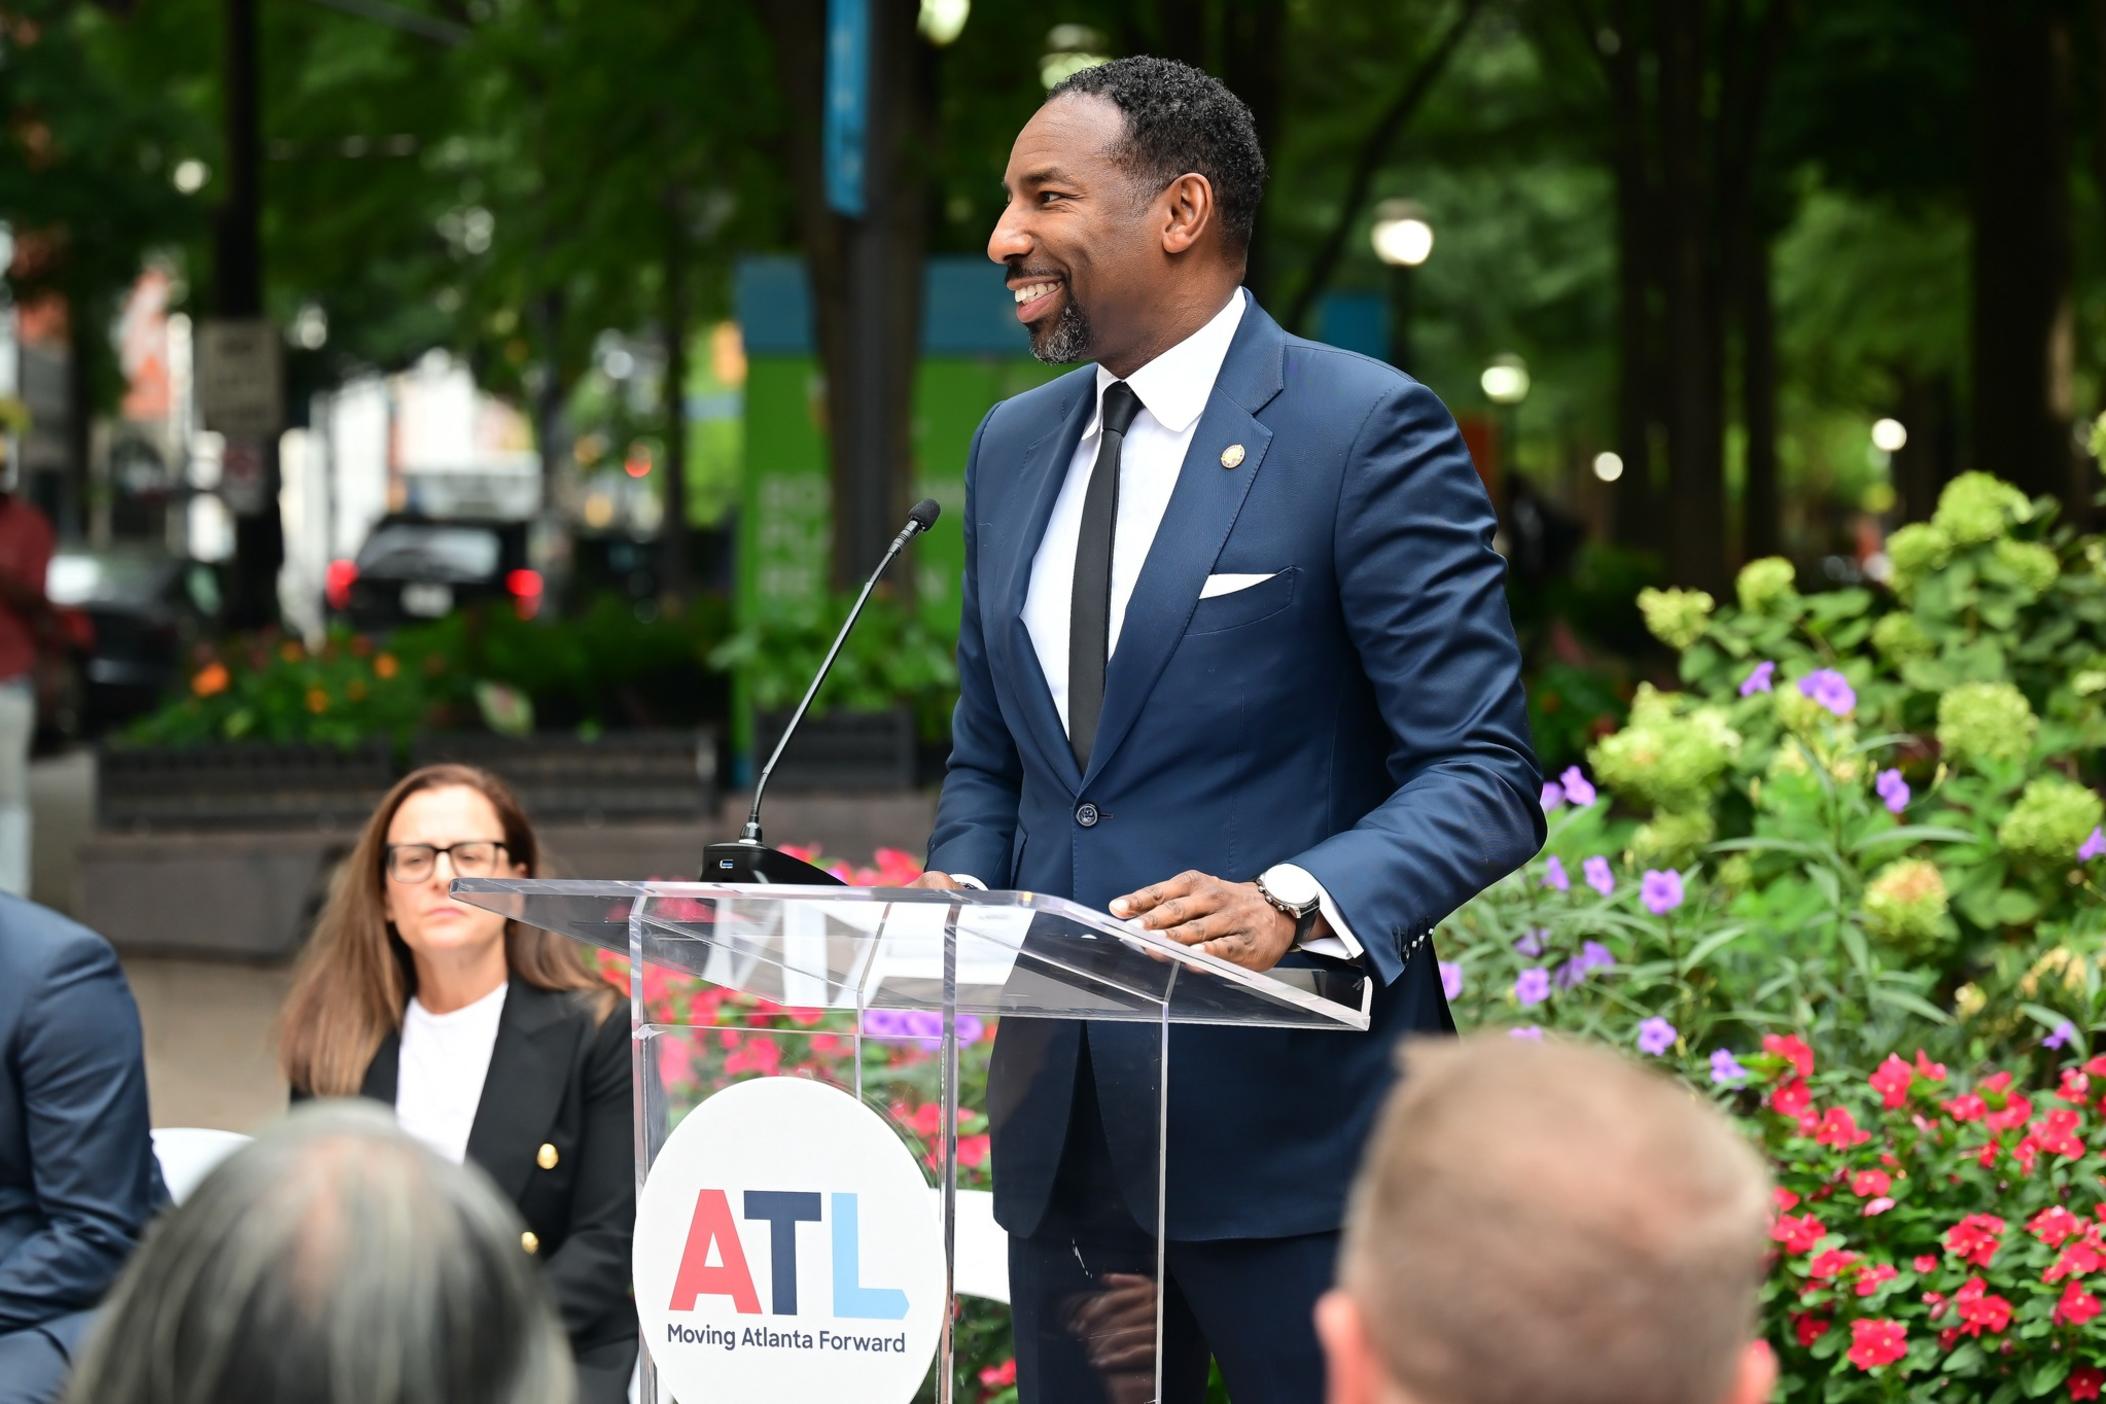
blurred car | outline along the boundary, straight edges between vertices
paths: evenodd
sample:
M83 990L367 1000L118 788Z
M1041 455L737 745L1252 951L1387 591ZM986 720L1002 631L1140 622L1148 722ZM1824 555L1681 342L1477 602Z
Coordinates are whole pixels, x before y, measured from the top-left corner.
M390 514L375 524L355 558L332 561L325 576L325 596L330 616L360 630L385 630L441 617L475 604L508 603L525 619L539 614L546 602L548 580L536 548L536 524L524 521Z
M96 550L67 546L54 553L47 575L46 592L58 615L71 654L50 675L52 693L41 710L50 729L71 736L93 736L155 709L182 685L193 645L216 632L223 608L223 589L217 567L150 547L125 547Z

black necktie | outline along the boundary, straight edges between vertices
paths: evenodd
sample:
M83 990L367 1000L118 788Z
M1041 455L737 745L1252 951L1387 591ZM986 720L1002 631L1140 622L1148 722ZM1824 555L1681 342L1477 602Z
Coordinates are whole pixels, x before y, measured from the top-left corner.
M1109 647L1112 566L1123 438L1141 405L1136 394L1124 381L1108 385L1102 397L1100 443L1085 496L1073 580L1068 690L1068 714L1071 745L1079 767L1086 771L1101 712Z

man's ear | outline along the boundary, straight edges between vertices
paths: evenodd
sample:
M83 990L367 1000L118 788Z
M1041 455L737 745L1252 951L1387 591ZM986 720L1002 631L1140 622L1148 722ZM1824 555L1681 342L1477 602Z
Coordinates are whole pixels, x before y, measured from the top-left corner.
M1774 1352L1766 1342L1758 1339L1750 1342L1745 1346L1738 1361L1733 1384L1725 1404L1763 1404L1770 1399L1777 1379L1779 1366Z
M1162 246L1165 254L1176 255L1189 251L1218 219L1218 211L1209 179L1197 173L1185 173L1170 183L1161 196L1166 215L1162 230Z
M1386 1373L1370 1338L1359 1305L1342 1288L1334 1288L1321 1298L1315 1308L1315 1326L1326 1357L1327 1404L1380 1404L1388 1397Z

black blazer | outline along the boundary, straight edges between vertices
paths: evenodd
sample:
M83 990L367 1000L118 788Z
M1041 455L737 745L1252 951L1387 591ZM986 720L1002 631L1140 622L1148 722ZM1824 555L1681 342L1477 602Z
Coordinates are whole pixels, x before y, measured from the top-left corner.
M594 1005L579 993L544 990L514 977L509 986L480 1102L467 1141L466 1154L515 1204L528 1229L522 1245L537 1255L575 1352L604 1361L607 1349L626 1343L632 1364L639 1330L631 1292L631 1247L635 1215L632 1073L629 1021L618 1009L596 1024ZM393 1107L397 1094L400 1036L389 1034L363 1077L360 1094ZM618 1373L625 1384L630 1364L620 1364Z

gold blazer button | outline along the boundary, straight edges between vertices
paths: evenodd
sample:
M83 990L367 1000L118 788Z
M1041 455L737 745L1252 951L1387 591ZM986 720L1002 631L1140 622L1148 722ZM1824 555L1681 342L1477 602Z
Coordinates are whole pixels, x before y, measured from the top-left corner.
M530 1255L538 1253L539 1241L538 1236L529 1229L521 1234L521 1245L524 1251Z
M542 1170L553 1170L559 1162L559 1153L552 1143L543 1143L539 1148L536 1155L536 1163Z

